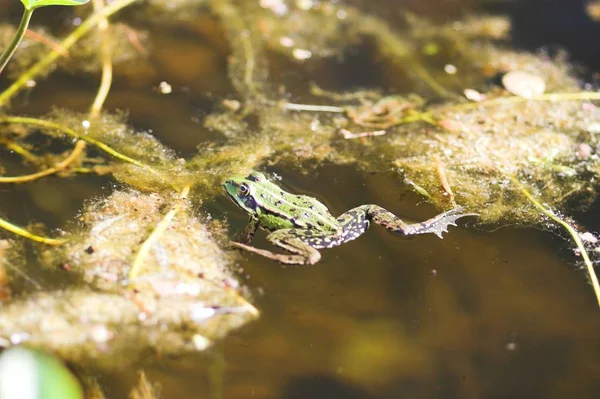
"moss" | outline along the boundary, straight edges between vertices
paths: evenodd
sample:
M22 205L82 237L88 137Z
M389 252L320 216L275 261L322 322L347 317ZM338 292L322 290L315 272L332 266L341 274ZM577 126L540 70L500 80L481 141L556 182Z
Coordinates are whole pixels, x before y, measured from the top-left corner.
M256 316L256 311L247 303L232 270L234 262L226 247L222 229L196 216L192 204L179 193L190 185L200 200L208 201L221 194L221 182L230 175L244 174L270 165L316 167L324 163L351 164L363 171L394 173L400 188L417 187L439 209L462 205L480 214L482 223L505 223L547 227L550 221L523 194L516 180L544 204L567 213L584 209L597 198L599 171L598 141L600 110L581 93L577 101L546 97L530 100L512 97L499 85L497 76L520 69L544 79L548 93L577 93L582 89L565 58L507 50L507 20L474 17L438 27L409 16L407 29L400 32L381 19L355 8L323 3L304 10L292 5L281 19L270 9L256 8L256 2L206 1L220 20L230 44L229 77L236 92L227 96L240 100L233 107L221 109L205 118L205 126L223 132L223 141L200 144L196 155L184 160L150 134L132 129L123 114L103 114L89 121L86 115L57 109L46 118L56 126L42 128L43 133L63 140L66 128L90 144L80 165L84 167L99 162L123 186L105 198L89 200L74 226L67 227L69 242L56 250L44 250L40 260L49 268L61 264L81 280L79 285L62 292L35 293L6 304L0 317L0 336L7 342L18 340L56 351L67 359L100 359L113 365L134 361L147 351L172 354L200 349ZM340 112L318 113L286 110L286 101L298 95L281 86L269 67L269 52L276 51L297 63L293 48L307 49L319 57L338 55L353 45L373 44L372 62L384 62L394 75L407 75L406 87L422 96L391 97L388 88L361 88L345 93L314 91L308 100L341 108ZM371 111L378 116L390 111L379 106L394 97L394 106L428 117L428 123L396 118L390 123L367 126L356 114ZM84 69L95 72L98 35L79 43ZM25 145L38 127L10 124L12 131L2 126L2 137ZM357 131L374 128L386 129L386 135L347 141L338 133L341 127ZM463 97L463 89L476 89L484 101L470 104ZM153 2L158 7L178 9L188 2ZM130 50L113 56L115 61L138 59ZM56 157L48 153L38 164L54 164ZM460 73L448 74L441 66L452 63ZM282 45L282 37L292 40L293 46ZM130 44L119 41L114 50Z
M7 240L0 240L0 302L4 302L11 298L12 292L9 282L8 273L7 269L14 266L9 263L11 261L10 256L10 252L13 245L11 241Z
M238 327L248 322L248 314L240 312L227 313L211 307L189 296L172 296L157 302L153 312L140 315L140 308L135 301L122 295L73 289L62 292L38 292L7 304L0 316L0 336L4 345L21 343L30 347L42 348L55 353L64 359L77 362L81 365L92 364L95 368L102 367L112 368L125 365L131 365L143 359L149 353L160 355L176 355L206 349L205 345L221 337L232 328Z
M117 72L122 72L126 70L139 70L144 68L147 60L147 55L151 49L151 45L148 33L144 31L135 29L123 23L111 23L106 31L94 30L85 36L72 47L69 53L69 57L63 58L59 63L59 67L71 73L82 71L89 73L98 73L102 68L102 58L98 49L102 48L102 44L106 39L109 44L112 65L115 67Z
M299 56L299 51L309 51L305 54L312 60L316 58L341 57L348 49L358 45L361 41L360 34L348 19L346 8L329 3L312 3L299 8L299 2L290 2L285 6L286 12L280 11L276 8L254 7L252 11L252 19L261 19L260 31L263 37L266 47L283 55L296 62L305 62L304 57Z
M141 68L145 60L150 46L147 33L143 31L138 31L124 24L116 23L109 25L107 32L101 32L94 30L80 40L70 50L60 50L64 53L62 58L50 68L43 71L42 78L52 72L55 68L59 68L70 73L84 72L89 73L98 73L102 67L101 55L98 50L101 46L103 40L109 40L111 53L111 64L120 67L119 71L134 68ZM43 27L32 27L31 29L36 37L26 36L19 46L14 56L7 66L8 76L13 79L18 77L33 65L53 48L60 49L60 39ZM5 48L15 31L15 27L7 24L0 24L0 48Z
M221 249L222 234L215 230L211 231L192 214L190 202L173 196L141 193L129 190L115 192L107 198L90 202L79 218L80 225L68 233L69 241L56 252L44 252L41 262L52 268L61 263L95 290L73 288L65 292L39 293L11 302L0 317L0 336L7 340L18 332L27 344L56 351L64 358L82 360L97 358L115 365L126 358L129 363L149 349L171 354L205 349L212 342L257 316L257 312L243 297L243 290L233 274L232 257ZM130 270L140 253L140 247L160 222L168 209L178 206L178 213L142 260L143 267L135 277L130 277ZM18 318L23 314L28 314L28 318Z
M437 127L421 123L391 127L384 137L351 142L342 140L337 132L341 117L323 114L284 112L275 104L264 103L255 110L260 131L237 140L208 156L201 154L192 161L192 165L203 165L210 170L216 154L231 156L230 161L222 158L217 163L224 169L223 161L237 164L229 172L253 168L263 160L268 161L301 159L342 163L354 163L368 171L396 170L401 180L410 179L429 193L433 202L440 208L451 206L447 194L442 190L439 167L443 168L451 183L457 202L481 213L483 222L506 222L538 225L544 223L539 215L509 181L510 176L521 179L551 206L574 211L586 206L595 198L598 164L594 151L585 160L577 155L579 146L584 145L595 148L596 137L592 132L599 114L596 107L587 101L524 101L509 97L507 92L486 78L486 74L498 74L512 70L524 70L544 79L550 91L572 92L580 90L568 64L562 58L550 59L546 56L515 52L500 48L493 42L506 37L507 20L472 18L438 28L414 19L407 37L452 44L447 52L456 64L475 65L468 71L478 79L467 77L467 82L477 82L483 96L489 100L508 98L509 102L485 105L464 104L461 100L426 106L415 102L417 109L428 111L437 122ZM351 9L348 14L363 33L375 38L382 51L394 58L406 57L414 65L414 45L405 43L381 21ZM246 76L243 67L247 62L236 61L230 71L234 79ZM234 55L244 58L243 46L233 45ZM358 97L338 92L336 100ZM439 157L441 163L436 166L433 156ZM222 122L227 122L227 114L221 114ZM259 41L258 50L249 53L261 54ZM242 85L242 93L249 89Z
M140 190L153 191L171 190L185 186L192 179L185 168L185 160L179 159L173 151L162 144L151 134L143 132L137 132L125 123L125 114L103 114L90 121L88 129L82 126L82 121L88 119L83 115L63 110L56 110L51 114L50 119L62 126L72 129L82 136L88 137L115 149L120 153L138 162L139 164L123 163L118 159L108 157L111 162L111 171L114 177L118 180ZM96 150L92 153L98 155L103 153Z
M10 62L7 64L6 73L10 78L16 78L22 73L33 65L41 56L47 52L49 47L39 40L33 40L31 37L25 36L16 51ZM16 26L5 24L0 24L0 48L5 49L16 31ZM32 26L29 29L44 40L51 42L57 42L57 39L48 32L45 28ZM49 69L44 72L42 76L48 75L54 69Z
M160 393L161 389L159 384L150 382L143 371L139 373L139 377L137 385L132 390L129 395L129 399L156 399L160 398Z

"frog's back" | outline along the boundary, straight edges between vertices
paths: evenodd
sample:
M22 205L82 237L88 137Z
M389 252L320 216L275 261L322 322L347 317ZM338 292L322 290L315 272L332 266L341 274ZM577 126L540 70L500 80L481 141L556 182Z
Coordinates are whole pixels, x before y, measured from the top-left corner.
M294 202L297 206L297 212L295 212L297 219L305 223L306 227L326 231L337 231L339 228L337 220L331 215L328 209L325 205L314 198L303 195L294 195Z
M263 228L271 231L288 228L315 229L324 232L337 232L341 230L340 224L329 212L326 206L314 198L308 196L289 193L265 178L261 174L256 181L248 181L252 186L251 195L255 203L255 210L256 216L260 221Z
M314 229L326 232L335 232L339 231L340 227L337 221L330 213L326 206L315 199L308 196L291 194L283 191L279 192L269 191L264 193L265 197L269 197L269 203L275 205L272 207L263 207L260 217L261 224L270 231L286 228L293 228Z

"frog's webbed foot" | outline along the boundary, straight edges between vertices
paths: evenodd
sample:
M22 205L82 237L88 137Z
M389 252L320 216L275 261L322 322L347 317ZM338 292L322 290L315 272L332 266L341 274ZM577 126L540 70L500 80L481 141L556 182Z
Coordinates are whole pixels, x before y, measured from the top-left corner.
M478 216L474 213L461 213L465 207L458 207L443 213L423 222L410 224L403 221L385 209L375 205L370 205L368 211L371 217L374 222L383 226L390 230L403 235L411 235L432 233L441 238L443 233L448 231L448 227L452 225L456 226L456 221L460 218L467 216Z
M404 233L409 235L418 234L423 234L432 233L436 235L440 238L443 238L442 234L448 231L448 226L456 226L456 221L461 218L467 216L479 216L475 213L462 213L465 207L458 207L440 214L432 218L420 223L416 223L408 225L406 230Z
M313 248L307 253L302 252L300 248L293 247L284 243L278 243L276 244L296 254L278 254L267 250L261 249L238 242L230 242L231 246L244 250L255 253L262 256L279 262L284 264L297 265L302 265L313 264L319 261L321 257L320 253Z

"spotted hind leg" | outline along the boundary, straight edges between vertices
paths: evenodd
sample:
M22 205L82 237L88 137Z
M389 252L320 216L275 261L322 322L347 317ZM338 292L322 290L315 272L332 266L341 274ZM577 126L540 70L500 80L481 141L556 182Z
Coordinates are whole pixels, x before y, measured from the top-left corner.
M408 224L392 213L377 205L364 205L368 216L372 221L390 230L403 235L411 235L433 233L442 239L442 233L447 232L448 227L452 225L456 226L456 220L466 216L477 216L477 214L471 213L461 213L464 207L458 207L445 212L423 222Z
M279 254L244 244L245 243L232 242L231 245L238 248L261 255L262 256L286 264L296 264L303 265L316 263L320 260L321 256L318 251L295 236L291 234L294 229L285 229L275 231L267 236L267 240L273 244L292 253L293 254Z
M367 206L359 206L348 211L341 215L337 219L338 223L342 226L342 233L337 236L331 246L335 246L356 239L368 229L370 223L367 210Z

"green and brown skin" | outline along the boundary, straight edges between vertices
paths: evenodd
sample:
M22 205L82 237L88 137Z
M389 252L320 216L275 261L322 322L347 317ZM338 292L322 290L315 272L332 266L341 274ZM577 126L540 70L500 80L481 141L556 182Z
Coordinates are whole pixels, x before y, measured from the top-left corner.
M331 215L326 206L313 197L288 193L267 179L263 173L254 172L246 177L235 177L224 181L225 192L233 202L249 214L250 218L240 242L232 242L233 246L249 251L286 264L315 264L322 257L317 249L334 247L355 239L364 233L371 222L381 225L389 230L402 235L411 235L432 233L442 238L442 233L459 218L476 214L462 213L462 207L453 209L420 223L408 224L384 208L372 204L359 206L348 211L336 218ZM266 237L271 243L293 254L279 254L247 245L252 239L259 226L271 233Z

